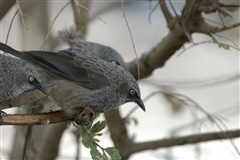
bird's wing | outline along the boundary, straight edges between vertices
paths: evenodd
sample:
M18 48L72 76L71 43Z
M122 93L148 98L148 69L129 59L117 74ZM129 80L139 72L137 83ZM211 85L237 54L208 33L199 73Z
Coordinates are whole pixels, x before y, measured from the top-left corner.
M107 67L106 66L106 62L102 61L102 60L87 56L88 55L81 55L77 56L73 53L69 51L52 52L46 51L35 51L21 52L14 49L7 45L0 42L0 49L15 56L20 58L41 68L46 72L52 75L61 79L69 80L69 81L73 82L90 89L99 89L110 84L108 77L105 75Z
M83 55L85 56L77 56L74 54L70 52L66 51L57 52L37 51L29 51L25 53L27 53L31 59L35 63L46 71L54 76L76 83L84 87L91 89L99 89L110 84L109 80L104 73L104 66L106 69L106 65L104 61L89 56Z
M96 87L101 88L108 86L111 84L109 80L110 78L110 74L108 71L108 63L110 66L110 63L109 63L97 58L94 58L88 55L84 55L86 56L75 56L73 62L74 65L79 67L82 68L87 68L87 74L88 72L87 78L89 83L96 85ZM80 77L76 75L76 77L72 77L77 80L82 77Z

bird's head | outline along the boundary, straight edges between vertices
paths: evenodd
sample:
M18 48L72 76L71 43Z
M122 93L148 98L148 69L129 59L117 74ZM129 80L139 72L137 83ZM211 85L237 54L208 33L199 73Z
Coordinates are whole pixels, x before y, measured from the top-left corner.
M33 66L27 63L22 61L22 67L18 70L19 78L21 77L22 81L22 86L23 90L27 91L30 90L34 90L38 89L39 90L45 94L47 95L48 93L47 87L42 83L41 84L41 80L37 71Z
M134 102L137 103L140 108L144 111L145 111L145 106L140 96L140 92L139 92L135 89L133 88L129 90L127 98L130 102Z
M144 111L145 111L145 106L141 98L141 95L139 87L137 82L133 76L128 72L128 76L124 76L127 77L126 81L123 80L121 85L119 85L119 87L117 91L118 92L122 95L119 96L122 98L120 98L123 104L129 102L133 102L137 103L140 108Z
M28 84L31 86L33 90L37 89L41 91L45 94L47 95L48 93L48 91L45 85L42 84L37 77L32 76L28 76Z

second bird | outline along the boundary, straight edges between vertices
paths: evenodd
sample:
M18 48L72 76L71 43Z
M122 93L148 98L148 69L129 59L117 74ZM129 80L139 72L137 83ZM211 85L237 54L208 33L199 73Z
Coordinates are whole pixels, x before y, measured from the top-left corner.
M50 94L56 102L58 102L62 109L75 109L80 111L89 105L95 112L104 112L115 108L127 102L136 102L145 112L145 107L141 98L139 87L134 77L124 68L114 63L110 63L88 55L76 55L67 50L58 52L38 51L28 51L20 52L0 42L0 50L2 50L29 62L43 71L51 75L50 78L54 75L53 81L49 80L49 85L53 84L54 88Z
M19 59L9 56L0 53L0 103L3 102L10 100L18 96L24 92L33 90L38 89L47 94L47 90L45 86L41 83L39 76L36 70L31 65L20 59Z

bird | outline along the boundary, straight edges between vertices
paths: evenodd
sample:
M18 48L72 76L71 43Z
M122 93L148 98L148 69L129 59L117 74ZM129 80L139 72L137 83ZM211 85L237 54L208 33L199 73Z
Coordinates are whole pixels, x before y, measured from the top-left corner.
M30 91L37 89L41 91L45 94L47 95L48 91L45 85L41 83L41 80L38 73L33 66L20 59L14 58L14 57L3 54L0 53L0 83L0 106L2 102L6 102L15 98L21 95L22 93ZM6 113L5 112L0 110L0 123L2 120L2 115L6 115Z
M84 110L87 106L91 107L93 118L91 121L95 118L94 114L108 111L128 102L136 102L142 110L145 111L145 107L141 97L140 89L136 80L129 71L115 63L107 62L95 57L88 55L77 55L68 50L63 50L58 52L42 51L18 51L3 43L0 43L0 50L22 59L32 64L50 75L50 79L47 86L52 88L50 95L58 103L62 110L69 109L73 109L79 112L80 117L85 113Z
M4 54L0 54L0 75L1 73L0 82L0 103L5 102L14 98L15 98L24 92L33 90L38 89L44 93L46 94L48 93L47 89L45 85L41 83L41 78L40 80L39 75L35 68L31 65L20 59L15 58Z
M64 42L68 43L70 47L68 50L76 54L77 55L84 55L88 54L95 57L103 60L109 62L113 62L120 66L125 67L125 63L123 58L117 51L110 47L100 44L83 40L81 33L82 32L76 31L76 29L72 27L72 28L59 31L59 35L58 38Z

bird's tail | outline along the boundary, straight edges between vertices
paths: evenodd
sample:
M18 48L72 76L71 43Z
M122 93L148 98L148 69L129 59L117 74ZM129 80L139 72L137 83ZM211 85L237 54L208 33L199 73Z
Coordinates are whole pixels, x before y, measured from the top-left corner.
M83 39L83 37L81 33L82 32L76 31L76 29L72 27L73 28L62 30L63 31L59 31L59 38L65 42L67 42L70 46L75 44L79 44L80 46L80 44L86 42Z
M23 53L18 51L7 45L1 42L0 43L0 50L1 50L10 54L17 57L21 58L23 54Z

